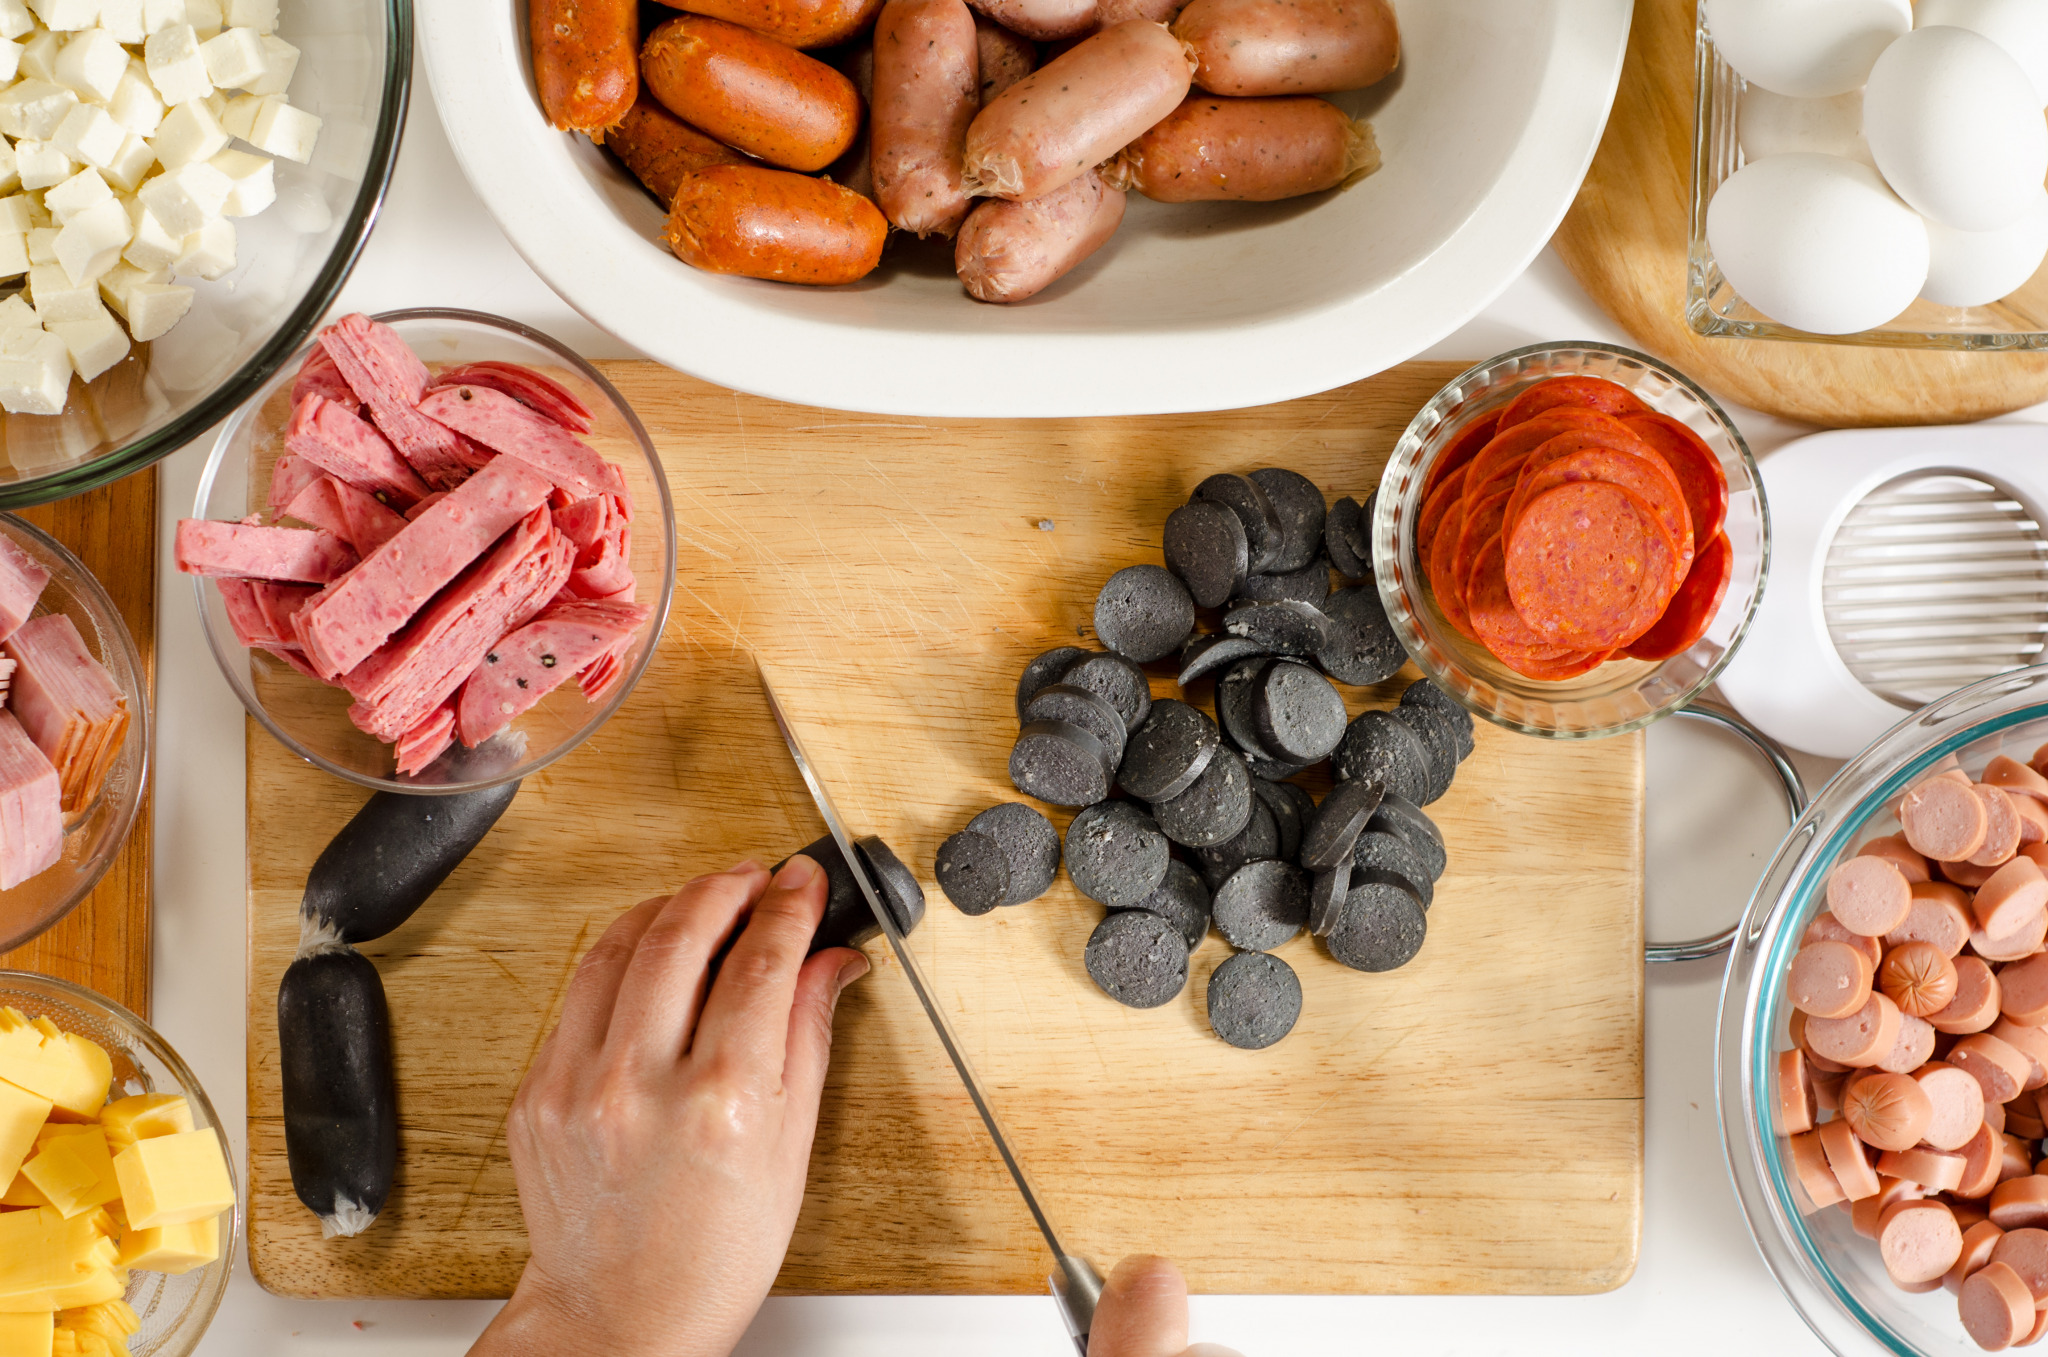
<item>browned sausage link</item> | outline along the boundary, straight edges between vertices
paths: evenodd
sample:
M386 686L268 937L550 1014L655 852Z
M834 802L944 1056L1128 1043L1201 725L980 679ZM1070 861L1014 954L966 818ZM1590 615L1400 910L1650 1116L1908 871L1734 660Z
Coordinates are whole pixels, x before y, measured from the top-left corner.
M851 81L840 72L777 41L731 23L692 15L669 20L654 30L642 51L642 75L651 93L676 116L725 143L775 165L806 171L823 169L849 148L860 125L861 103Z
M754 165L726 165L694 171L682 176L672 203L664 238L680 260L706 271L810 285L834 285L854 282L876 268L889 225L870 200L831 181Z
M1200 61L1194 84L1218 95L1253 96L1325 93L1374 85L1394 69L1399 60L1399 34L1395 17L1386 0L1191 0L1172 25L1173 33L1194 46Z
M529 32L537 87L544 115L555 129L582 131L598 140L631 108L637 95L639 30L637 0L531 0Z
M963 0L886 0L874 33L874 96L871 113L872 165L876 201L894 226L921 236L955 234L971 205L961 186L963 143L969 123L979 111L977 40L972 12Z
M998 95L1032 71L1037 66L1037 46L1032 41L977 13L975 17L979 79L979 105L985 107Z
M1106 185L1093 170L1042 197L1024 202L994 201L977 206L962 227L956 245L956 270L969 295L986 302L1016 302L1028 298L1066 274L1099 249L1114 233L1124 214L1125 193Z
M1052 41L1079 36L1098 27L1098 0L973 0L976 9L991 19L1028 38L1043 41Z
M653 99L643 94L606 138L606 144L658 201L665 206L672 200L675 188L682 175L714 164L747 164L745 156L675 117Z
M686 4L662 0L671 7L731 22L774 38L793 47L811 49L841 45L866 32L879 10L883 0L691 0Z
M1210 200L1271 201L1327 190L1374 171L1380 162L1370 125L1351 119L1329 102L1312 96L1233 99L1194 94L1165 119L1124 149L1106 173L1111 183L1164 203Z

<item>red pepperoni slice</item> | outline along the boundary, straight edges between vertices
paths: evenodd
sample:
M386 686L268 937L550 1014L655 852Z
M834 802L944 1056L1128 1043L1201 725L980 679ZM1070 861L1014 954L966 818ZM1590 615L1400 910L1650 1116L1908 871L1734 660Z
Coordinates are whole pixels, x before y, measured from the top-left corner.
M1676 588L1676 546L1658 522L1655 513L1639 496L1620 486L1600 481L1577 481L1558 486L1530 501L1506 546L1504 574L1514 606L1543 643L1588 650L1614 649L1634 641L1655 623Z
M1497 656L1504 665L1527 677L1547 681L1559 681L1579 676L1592 670L1612 657L1613 651L1580 651L1567 653L1560 658L1547 660Z
M1562 376L1538 382L1519 393L1501 414L1499 429L1505 430L1537 414L1563 406L1579 407L1621 417L1647 412L1647 408L1626 388L1609 380L1586 376Z
M1634 492L1650 506L1664 529L1678 547L1676 566L1681 580L1692 562L1694 542L1689 513L1679 486L1661 459L1640 456L1605 447L1576 445L1569 434L1547 442L1531 459L1519 480L1503 518L1508 526L1517 523L1528 503L1547 490L1568 482L1595 480L1619 485Z
M1469 639L1474 639L1463 599L1462 577L1452 569L1452 557L1463 521L1464 507L1462 500L1454 498L1435 536L1427 566L1427 574L1440 611L1452 628Z
M1462 496L1465 478L1462 467L1457 473L1449 477L1427 496L1418 514L1415 537L1417 560L1427 562L1437 533L1451 505Z
M1685 496L1697 540L1704 543L1720 532L1727 518L1728 488L1725 474L1714 452L1692 429L1675 419L1654 411L1626 417L1624 422L1667 461Z
M1483 499L1467 496L1465 516L1451 560L1451 567L1457 579L1469 580L1479 552L1485 541L1499 539L1505 524L1505 512L1511 491L1504 489Z
M1725 533L1717 533L1697 555L1686 578L1660 618L1650 629L1625 648L1632 658L1660 662L1687 650L1704 635L1718 611L1732 577L1732 547Z
M1618 440L1640 441L1624 423L1600 412L1574 407L1560 407L1523 422L1511 431L1503 427L1474 457L1468 468L1466 483L1468 490L1475 490L1504 463L1532 451L1549 437L1575 430L1597 430L1610 433Z
M1559 646L1528 626L1509 594L1503 549L1498 536L1487 539L1480 550L1467 580L1466 601L1473 637L1506 663L1508 655L1534 662L1557 659L1572 652L1573 648Z
M1467 465L1480 449L1493 437L1500 416L1496 413L1479 417L1467 425L1454 436L1432 464L1425 479L1423 497L1425 502L1451 473Z

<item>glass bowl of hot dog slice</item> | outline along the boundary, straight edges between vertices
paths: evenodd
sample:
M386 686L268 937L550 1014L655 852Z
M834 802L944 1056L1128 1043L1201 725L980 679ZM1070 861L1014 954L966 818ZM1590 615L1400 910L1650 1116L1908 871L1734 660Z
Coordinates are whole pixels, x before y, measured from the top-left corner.
M1445 386L1409 423L1385 469L1372 514L1372 566L1396 634L1425 673L1476 713L1511 729L1542 736L1585 738L1631 731L1688 702L1714 680L1741 640L1763 591L1769 556L1769 521L1757 468L1744 439L1711 396L1681 373L1640 352L1592 342L1524 347L1478 364Z
M192 579L207 640L229 684L257 722L304 760L361 785L431 794L475 790L524 776L571 752L627 702L663 629L674 585L675 533L668 483L648 431L603 373L548 337L514 321L467 311L422 309L342 318L321 330L224 428L202 475L193 516L179 524L176 563Z
M1741 1206L1768 1266L1802 1317L1833 1350L1948 1355L2016 1347L2048 1337L2048 1159L2042 1154L2048 1069L2048 665L1993 676L1911 714L1840 770L1794 825L1760 882L1733 942L1722 997L1717 1045L1717 1091L1726 1157Z

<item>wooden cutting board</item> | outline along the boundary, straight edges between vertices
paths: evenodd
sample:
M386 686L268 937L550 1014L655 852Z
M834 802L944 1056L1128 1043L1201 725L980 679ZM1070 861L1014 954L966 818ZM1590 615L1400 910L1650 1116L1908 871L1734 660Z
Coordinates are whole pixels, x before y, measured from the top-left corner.
M311 861L363 795L298 763L252 726L248 743L250 1245L258 1280L288 1296L503 1296L517 1279L525 1249L502 1123L521 1073L554 1018L575 959L623 907L750 854L771 862L823 833L756 687L755 657L764 663L854 830L881 833L924 878L931 908L913 943L1071 1246L1105 1265L1136 1249L1173 1255L1202 1292L1591 1292L1620 1285L1635 1266L1641 1187L1641 738L1544 742L1485 727L1451 794L1432 808L1451 846L1422 955L1389 976L1346 971L1303 936L1279 951L1301 973L1305 1013L1290 1037L1264 1053L1233 1050L1208 1033L1202 995L1226 945L1205 941L1182 997L1156 1011L1124 1010L1091 985L1081 951L1102 911L1061 880L1043 900L978 919L960 915L931 884L938 843L983 807L1017 796L1005 777L1015 677L1028 657L1056 643L1087 640L1096 588L1117 567L1158 557L1160 524L1206 473L1285 464L1337 494L1364 495L1412 412L1464 365L1433 362L1276 407L1182 417L997 423L867 419L740 396L648 364L607 365L659 444L673 488L681 543L675 607L654 664L624 709L582 749L531 780L489 839L407 926L369 947L390 992L403 1120L402 1176L386 1216L361 1239L326 1243L290 1187L280 1122L274 993L297 940L296 903ZM877 969L844 998L807 1197L779 1286L790 1292L1042 1293L1049 1259L900 972L874 947ZM1393 685L1346 692L1354 709L1393 701Z
M1830 427L1947 423L1979 419L2048 399L2048 353L1962 353L1700 337L1684 318L1695 84L1695 0L1636 0L1625 65L1601 145L1572 208L1553 240L1556 250L1597 303L1643 347L1726 398L1768 413Z
M72 981L108 996L146 1019L150 1013L151 907L153 820L150 787L146 784L135 824L112 866L84 903L42 935L0 958L0 968L30 970ZM92 491L53 504L14 511L70 548L108 591L129 628L140 656L153 714L154 708L158 471L152 467Z

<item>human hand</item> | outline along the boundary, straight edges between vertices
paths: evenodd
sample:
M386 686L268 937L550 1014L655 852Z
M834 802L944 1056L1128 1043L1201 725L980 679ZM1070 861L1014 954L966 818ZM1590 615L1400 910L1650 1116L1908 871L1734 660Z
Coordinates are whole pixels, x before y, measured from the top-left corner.
M1095 1312L1088 1345L1089 1357L1241 1357L1234 1350L1211 1343L1187 1344L1188 1322L1187 1288L1183 1275L1171 1261L1157 1256L1135 1255L1120 1261L1108 1279Z
M773 879L753 861L691 882L671 898L645 901L616 920L582 961L567 993L559 1026L538 1051L512 1106L506 1133L532 1252L515 1294L471 1353L687 1357L730 1352L780 1270L801 1202L839 993L869 968L862 953L839 947L805 958L825 906L826 874L807 857L796 856ZM713 979L710 963L738 932Z

